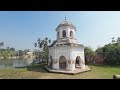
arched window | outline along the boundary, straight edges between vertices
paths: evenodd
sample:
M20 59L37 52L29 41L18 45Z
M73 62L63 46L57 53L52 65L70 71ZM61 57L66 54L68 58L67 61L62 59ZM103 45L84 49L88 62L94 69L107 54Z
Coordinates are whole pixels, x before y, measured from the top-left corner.
M59 31L57 34L57 38L59 38Z
M70 31L70 37L74 38L73 37L73 33L74 32Z
M66 38L66 31L64 29L62 33L64 38L65 36Z
M66 60L66 58L64 56L60 56L59 61L59 68L61 69L65 69L66 67L66 63L67 65Z

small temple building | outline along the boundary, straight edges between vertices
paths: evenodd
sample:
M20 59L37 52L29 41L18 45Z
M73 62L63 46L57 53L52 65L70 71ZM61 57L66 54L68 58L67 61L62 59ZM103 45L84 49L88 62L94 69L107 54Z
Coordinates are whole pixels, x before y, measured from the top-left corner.
M84 45L80 44L78 40L76 39L75 35L77 30L76 29L75 25L74 25L70 22L67 21L65 17L65 20L59 24L55 30L56 30L56 39L50 47L49 45L49 55L48 66L50 67L49 71L62 72L66 73L66 72L70 71L73 72L77 70L77 72L87 71L91 69L85 65L85 61L84 48L85 48Z

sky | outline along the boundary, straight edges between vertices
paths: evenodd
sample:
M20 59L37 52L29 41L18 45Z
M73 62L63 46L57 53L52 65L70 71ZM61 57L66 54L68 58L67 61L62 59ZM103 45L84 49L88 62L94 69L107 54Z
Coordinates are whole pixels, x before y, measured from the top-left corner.
M0 42L4 42L4 48L8 47L13 47L17 50L21 50L28 49L32 50L35 49L34 44L37 40L37 38L42 38L47 37L51 39L51 40L55 40L56 38L56 32L55 30L58 25L63 21L65 21L64 20L66 16L67 21L71 22L75 25L77 30L76 33L76 37L80 43L84 45L85 46L90 46L94 51L98 46L100 47L104 46L106 44L110 43L112 37L116 37L115 39L120 36L120 11L0 11Z

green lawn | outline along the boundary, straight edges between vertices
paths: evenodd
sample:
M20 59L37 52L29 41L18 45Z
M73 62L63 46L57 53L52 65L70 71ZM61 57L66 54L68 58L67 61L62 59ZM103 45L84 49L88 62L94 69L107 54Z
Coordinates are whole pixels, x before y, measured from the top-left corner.
M43 65L33 65L35 66L30 66L26 68L9 69L0 69L0 78L3 79L112 79L113 75L116 74L120 74L120 66L101 66L89 65L89 66L91 69L91 71L85 72L80 74L74 75L59 74L55 73L48 73L43 67Z

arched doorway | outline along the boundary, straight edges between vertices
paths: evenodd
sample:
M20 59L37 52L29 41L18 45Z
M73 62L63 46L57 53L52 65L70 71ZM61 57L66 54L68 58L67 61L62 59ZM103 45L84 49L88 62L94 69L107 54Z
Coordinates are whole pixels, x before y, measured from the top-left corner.
M65 69L66 67L66 58L64 56L60 56L59 61L59 68L61 69Z
M75 61L75 65L76 69L78 67L80 67L80 60L81 60L80 56L77 56Z

